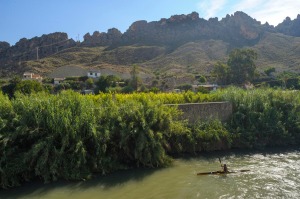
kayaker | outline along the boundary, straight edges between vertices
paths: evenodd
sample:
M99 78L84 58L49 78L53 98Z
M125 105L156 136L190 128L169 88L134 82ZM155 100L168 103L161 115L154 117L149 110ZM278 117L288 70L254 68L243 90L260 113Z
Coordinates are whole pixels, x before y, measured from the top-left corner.
M223 172L226 173L228 173L229 172L226 164L221 165L222 169L223 167Z

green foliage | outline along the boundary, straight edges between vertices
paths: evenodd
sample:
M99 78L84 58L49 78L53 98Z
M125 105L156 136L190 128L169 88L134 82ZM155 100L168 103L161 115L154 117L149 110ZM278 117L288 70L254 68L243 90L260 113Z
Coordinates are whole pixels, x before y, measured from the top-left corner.
M45 84L53 84L54 83L54 79L52 78L50 78L46 77L48 78L43 78L42 83Z
M24 94L28 94L44 91L44 87L43 86L40 82L33 80L25 80L23 81L22 81L16 84L15 91L16 92L20 92Z
M9 84L2 86L2 92L5 94L9 95L9 97L13 97L14 96L15 88L16 90L16 85L20 83L22 81L20 77L16 76L13 77L9 80Z
M216 120L211 120L213 121L200 122L196 123L192 128L193 135L196 142L195 147L195 151L208 151L225 149L229 149L232 141L229 131L226 128L220 121Z
M206 88L202 86L200 86L197 88L197 92L206 93L207 95L210 91Z
M95 81L91 78L89 78L84 82L86 83L86 87L89 89L93 88L94 82Z
M234 49L229 55L229 57L226 64L219 62L216 63L214 67L212 72L212 76L214 76L219 84L227 84L231 83L236 84L241 84L253 80L256 74L256 66L254 62L257 58L257 54L254 50L248 49Z
M139 67L137 65L134 65L133 64L132 69L130 73L131 75L130 85L136 92L138 89L140 83L141 85L141 80L138 76L139 71Z
M190 84L183 84L178 86L175 88L185 91L192 90L192 85Z
M110 76L100 76L100 77L96 83L95 83L99 92L107 92L108 88L111 87L116 87L116 82L120 81L120 78L116 76L112 75L108 75Z
M273 67L270 67L266 69L265 68L264 73L268 76L269 76L277 70Z
M227 62L227 66L228 65L230 70L229 74L231 78L231 82L237 84L241 84L247 81L252 81L255 75L256 66L254 62L257 58L257 54L254 50L248 49L235 49L229 54L229 58Z
M225 85L229 83L229 68L226 64L219 62L217 62L214 66L214 67L212 71L212 76L215 77L216 80L218 84Z
M40 178L47 182L59 179L76 180L87 178L94 172L98 172L104 174L117 169L135 166L152 167L161 167L169 164L170 160L164 149L166 142L167 133L172 133L172 124L177 122L177 110L164 105L160 102L143 96L137 96L130 99L119 99L109 94L100 96L86 96L70 91L66 91L56 95L42 93L27 95L18 93L15 99L10 100L0 92L0 147L1 151L0 166L0 186L4 187L17 185L26 180L30 180L36 177Z
M131 93L135 91L133 87L129 86L126 86L122 88L121 92L124 93L128 93L126 94Z
M71 87L70 83L62 82L64 83L61 83L57 85L55 85L54 90L55 92L59 92L64 90L68 90L72 88Z
M232 102L234 106L233 115L231 120L228 124L230 131L233 135L235 147L253 147L278 146L298 144L300 143L299 139L300 133L300 117L299 113L300 107L300 97L299 92L278 90L274 90L269 88L259 89L247 91L235 88L231 88L221 92L224 100Z
M180 93L147 93L117 94L101 93L97 95L83 95L70 91L64 91L56 95L47 94L42 92L38 93L26 94L18 93L12 100L0 92L0 187L15 186L35 178L41 179L45 182L53 181L58 179L77 180L88 178L95 172L105 174L116 170L137 167L161 167L169 165L171 160L168 154L228 149L232 147L247 148L259 148L267 146L286 146L300 144L300 94L296 91L275 90L270 88L250 90L245 90L234 88L230 88L207 94L190 92ZM181 113L176 107L165 105L170 104L202 102L211 101L228 101L233 103L233 115L226 124L219 121L200 121L194 124L190 124L180 119Z
M197 79L199 83L205 83L207 81L205 76L201 75L197 78Z
M149 90L149 92L157 93L160 92L160 89L156 87L151 87Z

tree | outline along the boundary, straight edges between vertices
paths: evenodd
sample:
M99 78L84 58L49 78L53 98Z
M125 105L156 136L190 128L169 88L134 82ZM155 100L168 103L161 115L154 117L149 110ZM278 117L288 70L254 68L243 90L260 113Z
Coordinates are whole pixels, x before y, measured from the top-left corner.
M230 78L232 83L241 84L247 81L251 81L253 80L255 76L255 72L256 68L255 61L257 58L257 54L254 50L248 49L235 49L230 53L229 58L227 62L229 69Z
M20 92L24 94L28 94L44 91L44 87L43 86L40 82L33 80L25 80L20 82L16 85L15 92Z
M95 83L97 87L100 92L106 92L109 87L116 87L116 82L120 81L120 78L116 76L112 75L108 75L110 76L101 76L97 82Z
M205 83L207 81L205 76L201 75L197 78L199 83Z
M191 90L192 90L192 85L190 84L183 84L178 86L175 88L186 91Z
M21 82L22 81L20 77L16 76L12 77L9 81L9 84L3 85L2 88L1 87L3 93L8 95L11 99L14 95L15 89L17 84Z
M217 62L212 71L212 76L214 76L215 77L218 84L223 84L223 85L228 83L229 76L228 72L229 74L229 68L226 64L219 62Z
M133 65L132 69L131 73L130 71L131 77L130 85L136 92L138 89L138 84L142 82L141 81L139 77L138 78L139 67L137 65Z
M274 67L270 67L266 69L265 68L264 73L268 76L270 76L272 72L273 74L276 70Z
M89 89L93 88L94 82L95 81L91 78L89 78L84 82L86 83L86 87Z

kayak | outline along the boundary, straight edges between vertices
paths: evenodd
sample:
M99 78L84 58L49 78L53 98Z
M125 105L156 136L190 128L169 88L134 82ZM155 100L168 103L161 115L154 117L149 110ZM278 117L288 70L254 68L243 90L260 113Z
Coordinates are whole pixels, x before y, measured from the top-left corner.
M206 172L202 172L196 174L198 175L215 175L224 174L228 174L242 172L247 172L251 170L240 170L238 171L230 171L226 172L222 171L218 171Z

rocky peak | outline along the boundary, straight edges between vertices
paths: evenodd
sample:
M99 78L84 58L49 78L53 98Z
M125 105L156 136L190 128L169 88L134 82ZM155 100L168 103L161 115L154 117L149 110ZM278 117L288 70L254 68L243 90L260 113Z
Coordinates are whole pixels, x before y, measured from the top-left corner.
M0 44L1 45L0 49L2 49L0 58L1 66L7 66L12 67L23 61L26 61L34 59L46 57L58 52L66 48L69 48L76 45L76 42L72 39L68 39L68 35L65 33L55 32L57 33L45 34L40 37L36 37L29 39L23 38L18 41L14 46L10 46L4 43Z
M286 18L283 22L279 24L275 27L276 31L290 36L300 37L300 16L299 14L296 16L298 17L293 20L292 21L290 17L286 17Z
M232 38L227 38L232 42L233 42L238 46L247 44L248 45L252 45L256 43L257 42L264 31L264 29L262 25L261 27L261 23L252 18L243 12L237 11L239 12L236 12L232 15L226 15L226 17L221 20L221 24L226 27L224 28L224 34L225 32L227 33L223 36L226 37L230 36Z
M185 15L184 14L180 15L174 15L170 17L167 21L167 22L174 23L179 23L191 21L195 21L199 19L199 14L196 12L192 12L191 14Z
M111 45L120 41L122 34L118 29L114 28L107 30L107 33L103 32L95 31L92 36L88 33L84 35L84 40L81 45L84 46L107 46Z
M6 50L10 47L10 44L7 42L0 42L0 52L2 52Z

